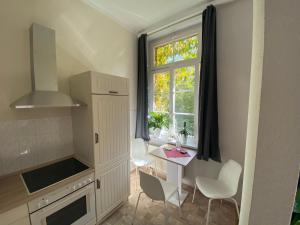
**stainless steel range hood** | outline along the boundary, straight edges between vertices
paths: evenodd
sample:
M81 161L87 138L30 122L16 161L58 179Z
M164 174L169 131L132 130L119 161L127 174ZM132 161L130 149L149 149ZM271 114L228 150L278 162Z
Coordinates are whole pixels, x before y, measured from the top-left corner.
M11 107L18 109L21 108L28 108L51 107L78 107L86 104L84 104L78 101L74 100L69 96L58 91L56 57L55 30L33 23L30 29L30 52L31 72L32 88L32 92L20 98L11 104Z

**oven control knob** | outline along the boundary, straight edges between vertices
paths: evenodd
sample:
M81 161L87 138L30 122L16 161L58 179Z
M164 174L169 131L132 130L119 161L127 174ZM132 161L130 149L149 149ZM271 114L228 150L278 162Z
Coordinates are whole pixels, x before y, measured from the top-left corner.
M88 182L92 182L92 178L90 178L89 177Z
M83 185L80 183L78 183L78 187L81 187Z
M38 204L38 208L41 208L42 207L42 203L39 202Z
M44 200L45 204L49 204L49 199L46 199Z
M76 186L75 185L71 188L74 190L76 190Z

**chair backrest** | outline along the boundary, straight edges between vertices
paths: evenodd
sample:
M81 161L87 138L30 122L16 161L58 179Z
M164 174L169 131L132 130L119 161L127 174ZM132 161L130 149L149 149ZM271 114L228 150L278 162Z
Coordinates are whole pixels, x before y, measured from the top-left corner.
M218 180L222 181L231 191L232 196L234 196L237 192L239 181L240 176L241 174L242 168L240 164L233 160L228 160L223 166L219 173Z
M157 201L165 201L165 197L163 189L161 183L159 179L155 177L140 170L139 172L140 178L140 185L144 193L150 198Z
M135 139L132 139L131 144L131 154L132 158L140 158L145 156L147 152L146 149L147 151L146 146L146 144L143 139L139 138Z

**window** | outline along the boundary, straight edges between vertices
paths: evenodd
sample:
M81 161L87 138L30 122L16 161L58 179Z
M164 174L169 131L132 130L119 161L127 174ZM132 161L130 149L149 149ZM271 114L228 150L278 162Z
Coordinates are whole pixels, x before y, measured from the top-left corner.
M182 129L185 121L191 136L197 136L197 127L198 91L200 59L200 34L199 30L195 30L179 34L178 39L171 36L163 39L154 41L150 43L150 73L151 77L149 90L150 90L150 98L149 105L150 111L161 112L165 112L169 113L172 122L170 129L176 133Z

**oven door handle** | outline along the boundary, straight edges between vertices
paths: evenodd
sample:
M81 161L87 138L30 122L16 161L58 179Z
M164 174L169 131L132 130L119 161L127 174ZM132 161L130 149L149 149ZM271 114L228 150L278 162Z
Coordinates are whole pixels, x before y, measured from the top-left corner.
M66 202L70 201L70 198L67 197L66 199L62 199L58 201L51 204L50 204L42 209L35 212L32 214L39 213L44 213L46 211L51 210L55 208L60 205L64 205ZM90 192L87 190L92 189L92 186L89 185L85 187L72 193L70 197L74 197L75 193L76 195L76 196L80 195L84 196L82 195L87 194ZM93 184L92 182L91 184Z
M88 185L78 190L73 192L59 200L50 204L49 205L30 214L31 224L34 225L47 225L47 220L48 216L52 215L62 209L71 204L75 201L85 196L86 198L86 205L87 209L85 215L84 215L77 220L74 224L78 224L79 220L81 225L82 224L87 224L89 220L90 221L93 220L96 224L95 205L95 201L94 182L93 182Z

